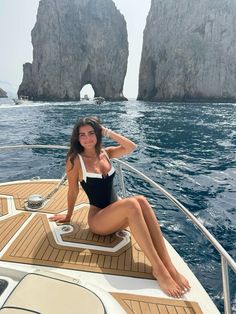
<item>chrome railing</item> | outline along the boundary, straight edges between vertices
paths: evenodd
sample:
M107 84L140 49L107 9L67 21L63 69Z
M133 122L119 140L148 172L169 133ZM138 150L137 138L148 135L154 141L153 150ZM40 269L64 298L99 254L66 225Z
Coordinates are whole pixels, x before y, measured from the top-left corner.
M229 265L236 274L236 263L233 259L214 237L200 222L195 216L174 197L162 187L144 174L127 163L118 159L114 159L117 164L118 176L119 176L122 194L123 198L127 196L124 182L123 169L126 169L134 173L147 182L158 191L159 191L187 216L191 221L203 234L211 243L217 250L221 257L221 261L222 279L223 285L224 307L224 314L231 314L230 289L229 283L228 268ZM0 146L0 151L5 151L15 149L30 149L34 148L45 149L58 149L67 150L70 148L67 146L51 145L15 145L13 146Z

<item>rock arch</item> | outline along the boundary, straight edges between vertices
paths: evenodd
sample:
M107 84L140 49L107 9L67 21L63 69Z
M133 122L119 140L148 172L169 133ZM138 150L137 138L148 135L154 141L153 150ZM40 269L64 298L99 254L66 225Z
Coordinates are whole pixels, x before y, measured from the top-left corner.
M79 100L82 87L89 82L93 87L95 92L95 96L101 96L109 100L123 100L127 99L123 95L123 86L127 68L128 50L127 30L125 21L123 16L116 7L112 0L73 0L40 0L37 16L37 21L32 32L33 56L33 60L32 64L25 64L23 69L24 71L23 80L18 91L18 95L23 93L33 99L38 100Z

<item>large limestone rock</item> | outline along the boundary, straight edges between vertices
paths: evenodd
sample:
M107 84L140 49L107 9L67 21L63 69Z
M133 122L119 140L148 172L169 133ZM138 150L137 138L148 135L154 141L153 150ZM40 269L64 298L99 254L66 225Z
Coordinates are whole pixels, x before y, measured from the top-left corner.
M236 0L196 0L192 1L186 0L152 0L151 7L147 20L144 35L142 55L140 66L139 83L139 92L138 99L158 101L158 100L169 101L181 100L194 101L235 101L236 97L236 39L235 35L236 25Z
M126 23L123 16L118 10L112 0L41 0L39 4L36 24L32 32L33 56L33 60L32 64L26 63L23 68L24 72L23 79L18 91L18 95L27 95L31 98L36 100L80 100L80 92L84 85L91 84L94 90L96 96L101 96L106 99L115 100L124 100L123 91L123 84L127 69L128 47Z
M0 98L7 98L8 97L6 92L2 89L0 87Z

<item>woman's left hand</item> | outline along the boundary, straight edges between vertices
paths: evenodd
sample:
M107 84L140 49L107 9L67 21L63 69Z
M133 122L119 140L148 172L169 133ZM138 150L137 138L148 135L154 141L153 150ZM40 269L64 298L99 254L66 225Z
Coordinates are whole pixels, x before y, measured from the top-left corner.
M66 222L70 222L70 218L68 217L66 216L68 215L59 214L55 214L54 216L49 218L49 221L57 222L61 223Z

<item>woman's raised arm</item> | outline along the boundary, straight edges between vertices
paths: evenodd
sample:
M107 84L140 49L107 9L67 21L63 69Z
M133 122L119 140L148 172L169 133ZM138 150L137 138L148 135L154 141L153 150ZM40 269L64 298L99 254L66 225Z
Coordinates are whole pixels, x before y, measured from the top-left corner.
M138 146L133 142L127 138L122 135L104 127L102 127L102 132L103 136L105 136L113 140L119 144L119 146L113 146L106 148L106 150L110 158L118 158L130 153Z

